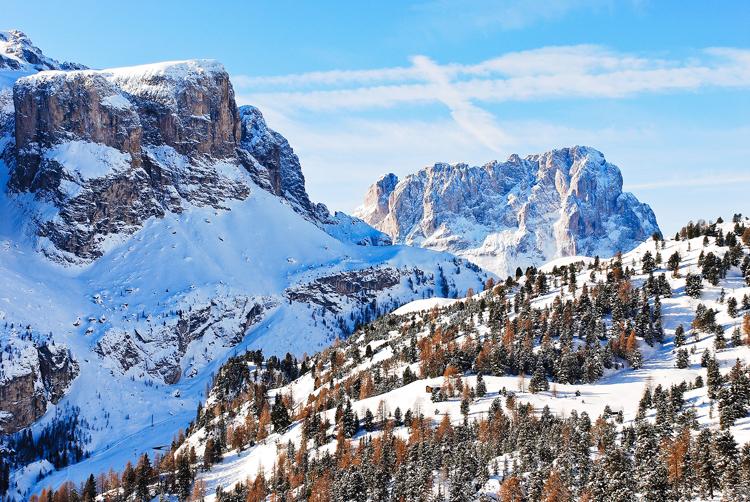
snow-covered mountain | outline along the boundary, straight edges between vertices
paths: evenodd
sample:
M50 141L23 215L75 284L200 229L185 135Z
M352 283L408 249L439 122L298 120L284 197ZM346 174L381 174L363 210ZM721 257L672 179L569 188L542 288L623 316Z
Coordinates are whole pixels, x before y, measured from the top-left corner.
M260 112L248 106L238 111L229 78L221 63L205 60L165 63L107 70L47 71L19 79L14 86L15 145L7 156L12 168L9 188L20 194L28 194L35 201L28 206L34 215L28 232L38 237L38 246L53 259L83 264L101 256L109 244L137 231L148 218L183 212L187 204L222 209L229 200L244 200L250 193L248 185L236 176L246 172L258 186L286 200L294 210L321 227L342 222L332 219L324 206L313 206L306 193L299 161L285 139L267 127ZM371 229L373 244L387 240Z
M747 348L750 337L750 219L736 215L733 222L687 225L679 240L646 241L627 253L609 260L586 258L561 259L528 272L516 282L492 285L470 298L416 300L356 332L349 339L301 361L264 361L253 354L242 354L220 369L205 405L199 409L183 442L176 441L149 474L139 477L149 493L192 494L210 501L257 500L462 500L743 500L750 489L750 368ZM132 493L138 483L108 483L98 488L110 495ZM49 483L53 487L63 478L57 474Z
M82 450L70 451L68 442L58 448L56 462L29 458L14 466L14 482L20 493L38 481L37 475L82 460L84 449L91 458L82 464L122 466L132 456L168 442L176 429L187 425L215 370L234 352L257 348L274 355L311 353L366 322L416 298L463 295L468 288L478 288L488 276L475 266L449 254L391 244L389 238L360 220L309 201L298 159L284 137L268 128L258 109L236 106L231 82L221 63L205 60L173 62L104 70L59 64L43 56L19 31L4 36L3 95L0 142L0 430L10 434L31 424L36 438L44 431L59 430L74 416ZM84 472L90 468L70 466L68 473Z
M388 235L396 242L452 252L502 276L513 274L517 267L538 266L555 258L575 255L612 256L618 251L628 251L653 234L660 233L654 214L648 205L641 203L631 194L622 192L622 177L618 168L605 160L601 153L591 148L576 146L521 158L514 154L505 162L494 161L482 166L440 163L425 168L400 180L393 174L385 175L369 188L363 204L354 214Z
M86 69L83 65L77 63L61 62L46 56L32 42L24 33L18 30L10 30L8 31L0 31L0 87L7 88L13 81L21 76L27 75L46 70L63 70Z

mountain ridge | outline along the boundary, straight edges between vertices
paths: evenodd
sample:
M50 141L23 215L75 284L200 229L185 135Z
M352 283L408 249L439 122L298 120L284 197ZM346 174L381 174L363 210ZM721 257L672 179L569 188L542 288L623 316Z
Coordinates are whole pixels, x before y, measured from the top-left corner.
M363 203L354 214L390 236L393 241L453 252L501 275L512 275L517 267L537 266L554 258L578 254L612 256L618 251L626 251L654 233L661 235L653 210L622 189L622 176L618 168L605 160L601 152L589 147L574 146L525 157L511 155L506 162L493 161L481 166L439 163L424 168L400 180L393 174L386 174L370 187Z

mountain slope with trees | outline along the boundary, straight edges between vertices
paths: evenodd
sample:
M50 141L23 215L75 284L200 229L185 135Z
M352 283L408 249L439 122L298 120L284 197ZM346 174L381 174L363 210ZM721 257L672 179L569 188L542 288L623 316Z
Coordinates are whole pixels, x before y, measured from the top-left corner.
M365 326L346 339L308 358L266 358L258 351L232 358L218 373L209 396L186 431L178 433L168 451L154 459L144 458L119 475L99 476L96 487L106 498L136 500L167 494L190 500L351 500L372 501L567 500L745 500L750 487L750 220L737 215L729 222L689 224L671 240L649 239L631 252L608 259L569 260L527 270L498 283L489 279L482 291L470 292L465 299L426 308L423 300Z

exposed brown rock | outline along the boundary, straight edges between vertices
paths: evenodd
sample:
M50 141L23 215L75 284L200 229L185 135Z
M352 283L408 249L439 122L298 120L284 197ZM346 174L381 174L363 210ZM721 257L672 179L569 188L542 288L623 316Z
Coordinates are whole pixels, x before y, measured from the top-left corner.
M220 208L225 200L246 198L250 188L241 182L221 175L215 166L217 162L227 162L243 169L243 159L237 155L241 124L228 75L218 63L207 61L189 61L107 71L45 72L18 80L14 88L15 124L15 153L9 186L12 190L33 192L38 198L54 204L59 208L58 217L38 221L37 235L48 238L56 248L84 260L94 259L102 254L100 243L110 234L135 232L150 216L163 216L165 212L181 212L184 202ZM71 142L101 148L110 147L115 156L125 154L125 168L109 168L104 162L92 177L78 172L75 158L70 166L65 166L50 152Z
M78 366L65 348L42 346L36 348L34 357L28 362L31 366L26 373L9 379L0 379L0 429L5 433L13 433L29 425L44 414L49 403L55 404L62 398L70 383L78 375Z

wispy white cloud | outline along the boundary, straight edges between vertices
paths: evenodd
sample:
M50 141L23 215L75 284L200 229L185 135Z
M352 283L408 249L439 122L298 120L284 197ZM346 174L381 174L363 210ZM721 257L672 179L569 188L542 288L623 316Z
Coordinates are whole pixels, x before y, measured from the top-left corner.
M648 58L614 52L599 46L582 45L578 46L551 47L505 54L473 65L449 64L440 65L422 56L413 57L411 67L396 67L356 71L340 70L271 77L233 77L243 100L260 104L270 103L288 110L325 110L386 108L400 105L444 102L447 83L453 100L493 103L528 100L572 97L617 98L644 93L688 91L704 88L750 87L750 50L737 48L712 48L701 51L689 59ZM425 71L425 61L429 61L429 72Z
M611 71L646 67L650 65L667 65L667 61L614 53L600 46L583 44L570 46L555 46L508 53L474 64L463 64L451 63L442 65L442 71L450 78L477 77L497 75L514 76L585 72L599 70L607 70ZM409 66L392 67L360 70L346 70L342 69L273 76L249 76L241 75L232 77L236 86L246 88L303 88L319 86L375 85L393 83L404 83L424 81L424 73L413 65ZM723 52L717 49L710 51L719 56L732 56L731 52Z
M496 123L494 116L488 112L474 105L451 81L449 74L440 66L425 56L415 56L413 60L414 67L423 74L426 79L433 85L436 92L435 97L450 109L451 116L462 129L477 139L483 144L494 151L500 151L500 147L508 143L508 136Z
M404 81L415 80L419 76L415 69L410 67L395 67L389 68L366 70L340 70L322 71L276 76L248 76L242 75L233 77L234 85L241 87L300 87L320 85L343 85L350 84L399 82Z

